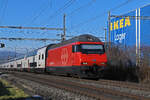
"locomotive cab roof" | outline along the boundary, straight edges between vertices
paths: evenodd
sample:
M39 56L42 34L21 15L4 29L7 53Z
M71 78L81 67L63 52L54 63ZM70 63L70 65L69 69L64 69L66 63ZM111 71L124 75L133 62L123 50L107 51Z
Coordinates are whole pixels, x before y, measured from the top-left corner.
M53 48L59 47L64 45L76 42L100 42L102 41L98 38L89 34L82 34L84 35L80 35L75 37L68 40L63 41L60 43L52 45L50 45L50 48L48 45L48 48L52 49Z
M68 40L61 42L64 43L64 42L67 43L80 42L101 42L100 39L92 35L88 34L82 34L84 35L80 35Z

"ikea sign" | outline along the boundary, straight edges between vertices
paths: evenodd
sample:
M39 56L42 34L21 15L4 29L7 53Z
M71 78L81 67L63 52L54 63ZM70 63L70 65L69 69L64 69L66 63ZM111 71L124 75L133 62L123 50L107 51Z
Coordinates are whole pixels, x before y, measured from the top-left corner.
M129 26L131 26L130 18L128 17L124 18L123 18L116 21L110 23L110 30L113 31L111 30L116 30Z
M110 36L111 42L112 42L116 44L119 44L128 45L129 42L129 45L135 45L136 40L135 38L135 34L133 34L137 31L135 29L136 23L135 25L135 20L131 17L129 16L136 16L136 13L134 12L132 12L121 16L117 16L116 18L111 19L110 24L110 34L111 38Z
M150 20L148 19L142 19L150 15L149 10L150 12L150 5L145 6L140 8L138 8L127 13L116 17L111 19L110 22L110 38L111 42L121 45L120 44L128 46L135 46L140 48L140 46L150 46L150 40L149 42L150 32L150 27L149 29L150 24ZM109 37L108 33L107 36L108 37ZM108 38L107 39L108 41Z

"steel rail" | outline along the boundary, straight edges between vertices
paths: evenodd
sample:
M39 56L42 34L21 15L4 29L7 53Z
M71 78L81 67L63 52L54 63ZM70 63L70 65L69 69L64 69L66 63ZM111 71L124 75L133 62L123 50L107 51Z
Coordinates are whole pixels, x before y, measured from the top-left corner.
M104 94L109 94L113 96L117 96L116 97L118 96L126 98L128 98L136 100L149 100L150 98L144 97L145 96L140 96L133 94L122 92L119 91L106 88L102 88L96 87L91 85L83 84L78 83L65 80L59 79L48 79L43 77L37 76L32 75L31 77L31 75L23 74L24 75L19 75L20 78L20 76L30 80L33 80L37 82L41 82L39 81L43 82L42 84L48 83L59 84L59 86L64 86L62 87L66 86L64 87L68 88L72 89L71 88L75 91L79 91L77 92L82 91L83 93L83 90L87 90L91 92L89 93L92 93L97 92L93 95L97 95L98 94L99 96L99 92L101 94L106 93ZM99 100L102 96L104 95L100 95ZM75 87L77 89L74 89ZM73 86L74 88L72 88ZM97 98L96 96L95 98Z

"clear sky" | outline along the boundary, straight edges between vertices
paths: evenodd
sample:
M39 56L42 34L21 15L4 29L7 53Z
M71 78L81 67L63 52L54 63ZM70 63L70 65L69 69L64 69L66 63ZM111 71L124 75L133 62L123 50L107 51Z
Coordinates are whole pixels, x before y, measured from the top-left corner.
M63 18L64 12L66 15L66 26L67 30L66 34L69 36L76 36L82 34L89 33L99 37L104 37L104 29L107 25L108 11L110 10L112 15L119 15L135 9L141 7L150 3L150 0L0 0L0 25L3 26L7 25L22 26L43 27L54 27L59 28L63 27ZM10 37L8 38L14 37L35 38L61 38L58 36L55 35L63 32L61 31L48 31L32 30L28 30L6 29L0 29L0 37ZM0 49L1 50L9 49L10 50L14 49L14 47L18 48L18 52L25 48L31 49L40 47L50 43L56 43L56 41L43 42L35 41L12 41L0 40L0 42L2 42L6 44L6 48Z

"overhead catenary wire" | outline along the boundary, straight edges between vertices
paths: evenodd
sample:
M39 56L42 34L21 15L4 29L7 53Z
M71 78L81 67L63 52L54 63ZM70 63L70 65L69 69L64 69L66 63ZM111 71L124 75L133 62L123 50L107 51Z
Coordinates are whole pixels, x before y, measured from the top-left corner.
M120 8L120 7L124 6L134 0L128 0L120 4L113 8L109 9L109 10L102 13L98 15L88 19L88 20L82 22L73 26L73 27L68 28L69 31L69 29L73 29L79 27L80 27L80 26L85 24L96 20L100 18L101 17L103 17L103 15L108 13L108 11L113 11Z
M28 18L26 22L23 24L24 26L34 24L35 21L45 12L47 8L51 6L51 4L50 6L48 2L47 4L47 0L46 1L47 6L46 4L45 6L45 3L41 3L43 4L39 7L41 9L36 10L39 12L34 13L34 15ZM24 38L25 36L26 38L26 33L25 35L23 31ZM52 0L49 0L50 4L51 2L50 1ZM37 33L37 32L36 31L36 33Z
M76 0L69 0L68 2L61 7L51 15L49 16L47 20L44 21L47 21L48 19L48 22L54 18L55 17L59 15L57 14L59 14L66 9L72 5Z
M67 28L69 29L67 30L76 28L80 27L80 26L90 22L94 21L99 18L104 16L101 15L108 13L106 12L105 12L101 14L88 19L88 20L82 22L73 26L69 28Z
M46 30L63 30L63 28L53 28L41 27L28 27L16 26L0 26L0 28L6 28L19 29L33 29Z
M36 21L46 11L46 9L48 9L48 7L50 7L49 3L45 3L49 5L47 5L43 7L43 5L42 5L43 8L40 9L40 11L37 14L35 14L35 16L33 16L29 24L33 24L35 20ZM51 1L51 0L50 0ZM51 3L51 2L50 3Z
M102 16L104 14L100 15L99 15L91 18L83 22L79 23L81 25L76 25L73 27L78 27L92 21L96 20L97 18ZM70 3L66 4L69 6L65 6L62 10L61 8L60 11L56 12L56 15L60 12L64 11L64 9L68 8L71 3L72 6L73 2L74 1L76 0L70 0ZM74 12L71 13L73 13L79 10L79 9L76 9ZM80 10L82 7L86 7L84 6L81 7ZM132 0L127 0L130 1ZM108 12L103 12L106 13ZM88 3L87 2L87 4L88 4ZM89 4L90 6L90 3ZM19 26L19 28L20 28L20 27Z
M136 19L139 20L139 19L142 20L150 20L150 16L125 16L121 15L121 16L116 15L112 15L109 17L118 18L127 18L128 17L132 19L138 18Z
M2 12L3 6L5 2L6 1L1 0L0 3L0 12Z
M61 41L61 39L57 39L43 38L13 38L1 37L0 40L7 40L11 41L15 40L13 41L22 40L28 40L31 41L29 40L33 41L31 40L36 41Z
M3 9L1 7L1 14L2 12L0 19L0 23L3 23L1 22L5 20L2 19L4 19L6 11L8 4L8 0L5 0L3 3L3 7L2 5Z
M134 0L128 0L120 4L115 7L110 9L109 11L113 11L120 8L124 6Z
M88 7L97 1L95 0L91 0L90 2L86 3L86 4L79 7L75 9L66 15L69 16L70 16L74 13L84 8Z

